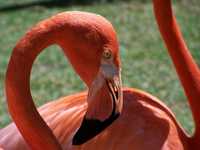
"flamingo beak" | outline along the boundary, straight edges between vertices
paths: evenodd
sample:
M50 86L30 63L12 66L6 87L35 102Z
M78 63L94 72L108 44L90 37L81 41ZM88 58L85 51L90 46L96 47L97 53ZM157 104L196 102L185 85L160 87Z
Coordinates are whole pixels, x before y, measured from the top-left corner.
M111 74L113 75L108 75L104 73L100 72L95 82L93 83L91 93L89 89L89 93L88 97L91 97L92 100L88 100L91 101L93 107L88 106L88 109L80 127L74 136L72 142L73 145L79 145L83 144L97 135L114 122L120 115L122 110L123 101L122 94L120 70L119 72L113 73ZM106 113L105 108L108 102L112 103L110 105L112 109ZM95 105L101 105L100 111L98 113L98 111L95 107ZM102 104L105 99L105 105ZM104 113L104 115L101 114ZM108 99L109 96L109 101Z
M117 78L115 78L111 80L110 79L106 80L106 83L109 90L110 96L112 97L113 105L113 111L111 115L112 117L112 115L116 115L121 114L122 108L122 95L121 82L121 78L115 77Z

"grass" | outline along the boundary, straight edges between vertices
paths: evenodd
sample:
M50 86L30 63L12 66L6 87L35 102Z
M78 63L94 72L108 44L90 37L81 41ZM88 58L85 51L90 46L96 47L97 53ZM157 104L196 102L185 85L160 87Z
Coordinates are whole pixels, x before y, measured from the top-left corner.
M0 128L6 125L11 121L7 110L5 94L4 93L4 83L6 68L12 49L19 38L23 36L25 32L28 29L39 21L62 11L77 10L94 12L102 15L112 22L117 32L120 43L122 66L123 67L122 76L124 86L139 88L152 94L159 98L172 109L178 119L184 127L191 134L194 128L190 111L186 99L175 72L174 68L161 39L154 19L151 2L146 2L135 1L127 3L123 2L105 4L105 3L81 6L73 5L66 7L56 7L48 8L40 6L36 6L25 9L2 12L0 12L0 46L1 44L0 53ZM50 100L55 99L61 96L72 94L85 89L85 87L79 78L75 74L70 65L61 52L59 47L55 46L51 46L38 57L33 67L31 79L31 88L33 97L37 106L41 105ZM200 28L199 9L192 9L197 7L197 3L190 3L190 5L183 3L176 2L174 8L184 36L187 43L194 57L200 65L200 46L199 42L200 38ZM2 1L0 6L13 4L14 0ZM30 0L22 0L17 3L30 2Z

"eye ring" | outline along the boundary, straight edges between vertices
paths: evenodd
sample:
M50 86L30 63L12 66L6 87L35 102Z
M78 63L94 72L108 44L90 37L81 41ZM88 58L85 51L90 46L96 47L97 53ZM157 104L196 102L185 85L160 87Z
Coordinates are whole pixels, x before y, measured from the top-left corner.
M112 53L110 49L105 49L103 52L103 57L106 59L110 59L112 57Z

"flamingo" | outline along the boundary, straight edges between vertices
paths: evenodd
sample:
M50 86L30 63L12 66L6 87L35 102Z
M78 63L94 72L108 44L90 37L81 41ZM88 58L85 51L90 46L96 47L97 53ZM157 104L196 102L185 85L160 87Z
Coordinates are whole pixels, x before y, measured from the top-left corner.
M10 150L25 150L30 148L35 150L48 149L52 150L69 149L84 149L88 150L116 149L114 150L135 149L144 150L151 149L158 150L162 149L179 150L198 150L200 146L200 111L198 111L200 91L200 73L197 65L192 58L183 39L172 11L170 0L153 0L155 16L162 36L174 63L184 89L189 101L195 124L195 133L190 138L176 120L172 112L158 99L150 94L140 90L131 88L122 88L120 77L120 72L121 68L119 54L117 38L114 30L111 24L102 17L94 14L82 12L65 12L41 22L31 29L17 44L13 51L8 67L6 78L6 91L9 110L14 121L15 122L0 130L0 147ZM55 101L50 102L44 105L37 110L32 100L29 84L30 72L33 62L38 54L46 47L52 44L57 44L61 46L65 54L68 58L75 70L88 87L88 91L61 98Z

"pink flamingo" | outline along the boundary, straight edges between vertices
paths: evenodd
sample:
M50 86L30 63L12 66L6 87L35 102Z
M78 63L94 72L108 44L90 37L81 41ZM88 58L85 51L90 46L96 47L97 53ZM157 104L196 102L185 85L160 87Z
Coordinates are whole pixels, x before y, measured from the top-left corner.
M7 73L6 82L6 90L9 109L17 128L12 124L6 127L0 131L0 145L5 149L19 149L21 150L30 148L38 150L43 149L84 149L88 150L99 149L135 149L144 150L151 149L158 150L162 149L181 150L198 150L200 147L200 111L198 110L200 93L200 74L199 69L193 60L185 44L176 22L175 18L172 12L170 0L153 0L155 13L159 28L172 58L190 104L195 123L196 130L193 136L189 137L178 123L170 110L156 98L145 92L136 89L128 88L122 88L120 80L120 62L117 39L112 25L102 17L92 14L80 12L76 12L62 13L40 23L30 30L17 44L12 54ZM51 102L39 108L40 116L33 103L30 92L29 83L30 71L34 60L39 53L46 47L54 43L59 44L68 58L76 71L87 85L89 89L88 94L85 92L62 98L56 101ZM46 122L43 121L42 116Z

